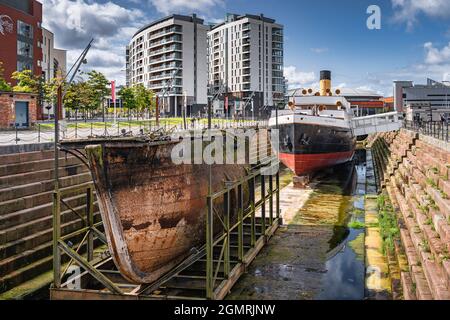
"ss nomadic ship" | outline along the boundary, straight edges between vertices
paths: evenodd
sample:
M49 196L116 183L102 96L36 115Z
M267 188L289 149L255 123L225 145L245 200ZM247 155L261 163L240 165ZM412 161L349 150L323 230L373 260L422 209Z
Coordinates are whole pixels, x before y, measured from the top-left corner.
M298 176L307 176L315 171L350 161L354 155L356 144L356 138L353 132L351 124L352 112L350 103L344 97L338 96L340 92L337 89L334 96L331 90L331 71L320 71L320 92L313 93L311 89L303 91L301 96L291 98L286 109L278 111L278 119L274 111L268 125L273 128L278 125L279 133L279 160L292 170Z

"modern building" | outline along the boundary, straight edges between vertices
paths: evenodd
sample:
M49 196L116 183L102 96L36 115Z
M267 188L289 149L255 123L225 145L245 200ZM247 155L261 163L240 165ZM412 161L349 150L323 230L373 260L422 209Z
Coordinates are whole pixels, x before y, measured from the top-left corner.
M66 63L67 59L66 56L68 51L64 50L55 48L54 43L54 34L49 30L42 28L43 37L42 46L43 57L42 64L42 76L45 81L49 81L54 78L58 76L65 76L67 69ZM53 104L44 102L42 106L42 119L48 119L54 117ZM63 117L65 117L65 112L63 109Z
M431 79L427 79L427 85L414 84L412 81L394 82L394 97L398 97L397 106L401 107L403 112L407 113L407 118L410 119L410 118L418 115L423 120L427 120L440 121L442 114L449 115L450 113L450 82L439 82ZM403 85L399 85L400 82Z
M230 115L239 114L246 117L253 116L262 116L268 113L273 106L284 104L285 83L283 75L283 40L283 26L272 19L259 15L244 15L228 14L225 21L212 27L208 34L208 82L211 96L218 92L223 92L224 99L215 108L215 112Z
M159 98L162 114L177 116L182 115L182 107L186 104L188 114L196 114L205 108L207 101L207 33L209 26L205 25L202 19L197 18L195 14L191 16L172 15L156 21L140 29L132 38L126 50L127 86L141 84L155 91Z
M19 71L27 69L32 70L35 75L40 76L42 73L42 29L41 25L42 21L42 4L36 0L24 0L20 1L14 0L0 0L0 60L3 64L6 81L14 85L15 83L11 76L14 71L19 70Z
M48 81L56 77L60 73L61 77L65 75L67 71L66 61L67 61L66 54L67 56L67 51L62 49L55 48L54 43L54 34L49 30L43 28L43 42L42 49L43 53L42 70L42 74L45 80Z
M403 89L408 87L412 87L414 82L410 81L394 81L393 95L394 97L394 109L399 112L403 112L404 111L403 98Z

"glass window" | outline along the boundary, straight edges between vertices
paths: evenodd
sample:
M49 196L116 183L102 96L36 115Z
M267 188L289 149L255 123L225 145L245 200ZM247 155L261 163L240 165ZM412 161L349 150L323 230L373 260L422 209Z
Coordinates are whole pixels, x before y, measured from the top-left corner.
M17 30L18 34L31 39L33 38L33 27L30 25L22 21L18 20L18 25Z
M20 41L17 41L17 54L21 56L32 58L33 56L33 48L31 44L24 42Z
M18 61L17 64L17 69L18 71L29 70L33 70L33 64L31 62L25 61Z

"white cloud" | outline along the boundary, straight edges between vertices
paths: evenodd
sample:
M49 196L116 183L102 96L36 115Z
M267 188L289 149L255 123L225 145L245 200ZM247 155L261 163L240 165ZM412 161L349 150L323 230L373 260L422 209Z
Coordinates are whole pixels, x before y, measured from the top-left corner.
M149 0L152 5L161 13L168 15L168 14L184 12L186 15L186 12L198 13L203 14L201 13L207 14L211 12L218 7L224 7L224 0Z
M402 23L406 23L408 29L412 29L417 22L418 17L421 13L432 17L445 18L450 17L450 1L446 0L392 0L393 9L397 11L394 14L394 20Z
M88 64L82 67L85 72L94 69L105 73L109 79L115 79L124 84L125 73L121 71L125 66L125 46L136 30L146 23L144 12L137 9L126 8L110 1L99 3L88 0L43 0L43 25L55 33L55 45L60 48L68 50L67 59L69 69L92 37L95 41L87 56Z
M294 66L286 66L288 67L284 67L284 75L286 78L290 87L299 87L311 84L316 80L316 76L314 72L306 72L298 71L296 67Z
M425 63L433 65L437 64L438 65L446 64L450 64L450 43L446 46L440 49L434 46L432 42L428 42L424 44L424 47L426 51Z
M311 48L310 50L315 53L319 54L323 53L328 52L329 49L327 48Z

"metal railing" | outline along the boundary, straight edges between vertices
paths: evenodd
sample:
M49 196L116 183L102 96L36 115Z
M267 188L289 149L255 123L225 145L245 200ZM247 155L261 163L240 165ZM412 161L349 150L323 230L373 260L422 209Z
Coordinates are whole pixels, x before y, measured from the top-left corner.
M184 130L184 126L183 121L176 118L161 118L158 126L155 119L147 120L128 120L104 122L91 121L87 122L66 122L64 125L60 124L61 139L88 139L94 137L104 137L130 135L140 135L159 130L166 132L176 132ZM54 142L54 126L51 124L44 124L38 123L33 128L25 129L14 127L6 131L0 131L0 145L11 145L41 143L50 143ZM261 127L269 125L267 120L258 120L242 119L236 120L212 118L212 128L220 129L237 128L254 127L258 126ZM204 130L208 127L207 119L201 118L199 119L187 118L187 129Z
M403 128L410 130L429 136L448 142L449 140L449 125L448 121L408 121L404 120L403 123Z

